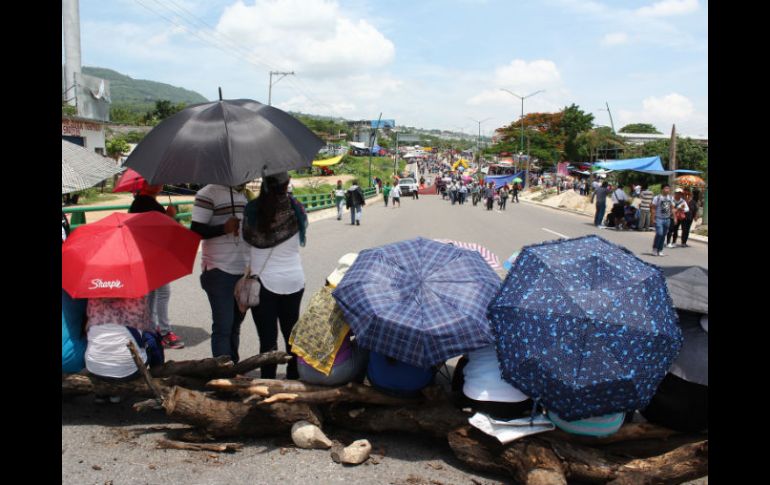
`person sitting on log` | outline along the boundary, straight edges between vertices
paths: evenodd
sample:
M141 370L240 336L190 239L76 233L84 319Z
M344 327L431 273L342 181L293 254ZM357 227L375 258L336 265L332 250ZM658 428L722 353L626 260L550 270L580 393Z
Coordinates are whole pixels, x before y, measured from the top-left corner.
M62 373L76 373L81 371L85 366L84 358L87 345L87 340L84 333L87 300L83 299L74 299L62 288Z
M137 298L92 298L87 301L87 323L86 327L88 342L85 354L85 365L90 374L99 379L108 382L122 382L141 378L141 374L126 343L134 341L142 361L152 366L163 364L163 353L159 337L154 332L147 295ZM97 395L95 402L105 404L107 396ZM110 396L109 401L113 403L121 402L119 396Z
M639 412L650 422L679 431L688 432L698 432L708 429L708 315L688 311L678 310L679 321L683 331L684 343L679 356L659 386L648 406Z
M502 379L496 351L494 344L471 352L466 356L462 357L455 368L452 385L452 389L458 398L458 404L462 407L470 407L474 411L484 413L495 419L508 420L526 416L531 412L533 404L530 398L512 385Z
M559 417L557 413L548 410L547 415L548 419L558 428L568 433L585 436L598 437L605 437L613 434L619 430L626 420L626 413L622 412L608 414L603 416L593 417L571 421L566 421Z
M433 381L436 371L433 367L427 369L414 366L398 361L396 359L372 350L369 354L369 361L367 369L367 376L372 386L386 394L399 397L417 397L422 389L430 385Z
M357 253L349 253L340 258L337 268L327 278L326 285L313 296L308 307L295 326L289 340L292 350L298 357L298 365L299 379L309 384L337 386L353 382L363 383L368 359L368 352L358 346L355 340L351 341L351 332L331 293L357 257Z

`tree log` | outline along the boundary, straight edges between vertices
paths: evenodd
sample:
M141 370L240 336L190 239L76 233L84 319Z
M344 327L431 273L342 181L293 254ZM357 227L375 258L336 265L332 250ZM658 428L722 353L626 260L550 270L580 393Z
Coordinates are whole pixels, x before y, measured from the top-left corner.
M537 480L546 479L556 483L566 479L590 483L610 483L614 485L674 484L700 477L708 474L708 442L688 443L670 452L650 458L629 461L582 445L547 438L548 434L524 438L504 446L470 426L463 426L448 433L450 446L457 457L473 468L498 474L503 470L523 483L532 484Z
M287 435L294 422L302 420L321 426L321 421L317 412L307 404L301 403L292 404L286 403L278 403L267 406L258 406L239 402L214 399L204 393L176 386L169 391L163 404L167 414L171 419L196 426L215 437L236 436L254 436Z
M122 382L107 382L87 374L62 374L62 395L69 396L93 394L144 397L155 397L155 395L144 380L140 379ZM176 385L182 386L194 389L202 389L206 381L179 376L172 376L164 379L152 379L163 392Z
M226 356L198 360L180 361L170 361L150 371L154 377L165 377L176 375L209 379L233 377L240 374L244 374L265 365L286 363L291 359L290 355L282 351L273 351L250 357L235 364Z
M260 379L238 378L230 379L215 379L210 381L205 385L208 389L216 391L234 393L245 395L255 394L268 396L268 395L287 392L291 393L300 392L308 392L325 391L331 388L324 386L306 384L300 381L294 380Z
M326 411L325 416L328 420L338 426L359 431L376 432L390 431L416 433L425 433L444 440L450 431L467 423L468 417L459 410L445 402L444 403L427 405L423 404L409 407L392 408L373 405L364 407L359 405L335 404L325 407Z

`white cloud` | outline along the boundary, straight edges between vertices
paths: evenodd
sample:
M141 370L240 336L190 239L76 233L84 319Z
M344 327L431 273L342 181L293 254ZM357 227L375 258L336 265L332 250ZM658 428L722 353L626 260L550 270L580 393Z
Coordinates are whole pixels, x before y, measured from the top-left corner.
M662 0L652 5L640 8L635 11L636 15L643 17L664 17L687 14L697 11L699 7L698 0Z
M662 133L670 133L672 123L676 124L678 132L682 134L699 135L708 133L708 117L707 112L702 112L698 110L690 99L677 93L671 93L660 97L651 96L644 99L640 110L620 110L618 116L619 120L618 128L631 123L650 123L656 126Z
M628 43L629 39L628 34L621 32L617 32L606 34L602 39L601 44L605 46L612 46L624 44Z
M542 90L547 91L525 101L526 112L541 111L553 111L560 108L560 100L567 92L563 84L560 73L555 63L549 60L537 60L529 62L517 58L507 65L496 68L492 76L479 75L477 85L485 88L477 94L467 99L466 104L473 106L488 106L498 104L510 106L512 101L521 102L501 89L502 87L522 96L526 96L535 91Z
M308 75L332 75L339 73L359 72L363 69L386 65L395 58L395 45L366 20L353 18L335 1L323 0L255 0L254 5L247 5L240 1L225 9L217 25L217 32L248 48L257 58L264 59L271 67L296 70Z

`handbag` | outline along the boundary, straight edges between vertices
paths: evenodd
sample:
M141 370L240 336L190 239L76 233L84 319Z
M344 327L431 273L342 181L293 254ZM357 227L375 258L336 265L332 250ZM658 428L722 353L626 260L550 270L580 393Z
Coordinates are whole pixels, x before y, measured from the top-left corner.
M260 299L261 284L258 278L265 267L272 254L273 248L271 248L270 252L263 265L259 274L251 275L251 270L250 265L246 267L244 274L238 281L235 286L234 293L235 298L241 313L245 313L248 309L259 305Z

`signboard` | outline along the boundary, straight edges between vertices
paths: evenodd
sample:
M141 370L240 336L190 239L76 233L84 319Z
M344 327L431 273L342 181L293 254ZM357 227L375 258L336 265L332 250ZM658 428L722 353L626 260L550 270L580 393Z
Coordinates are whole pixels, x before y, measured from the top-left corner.
M380 120L378 126L378 121L376 120L370 120L371 128L395 128L396 124L395 125L395 120L390 119L388 120Z
M79 121L63 118L62 121L62 135L73 136L81 136L81 131L101 131L102 125L85 121Z
M77 77L77 98L78 116L91 119L103 121L109 121L109 111L111 102L110 93L110 85L109 81L84 74L78 72Z

